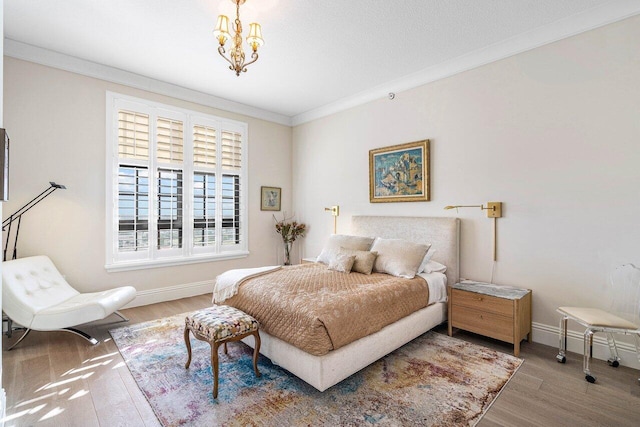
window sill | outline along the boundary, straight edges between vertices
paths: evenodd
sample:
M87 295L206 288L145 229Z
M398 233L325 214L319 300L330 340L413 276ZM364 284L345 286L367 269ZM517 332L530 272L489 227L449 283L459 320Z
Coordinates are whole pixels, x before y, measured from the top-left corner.
M244 258L249 255L249 251L236 251L219 254L213 254L194 256L187 258L182 257L176 258L168 258L151 260L131 261L120 262L118 263L106 264L105 268L107 272L116 272L165 267L184 265L216 261Z

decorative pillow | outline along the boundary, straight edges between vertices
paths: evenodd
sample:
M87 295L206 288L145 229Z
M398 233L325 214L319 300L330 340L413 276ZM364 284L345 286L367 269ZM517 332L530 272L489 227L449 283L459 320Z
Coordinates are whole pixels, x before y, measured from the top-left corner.
M419 244L401 239L390 239L376 238L370 251L378 252L373 271L377 272L386 273L397 277L414 278L424 258L431 244Z
M424 271L427 264L432 258L434 254L437 251L432 247L431 246L425 255L420 266L418 270L418 274L419 273Z
M340 248L339 254L345 254L355 256L355 260L351 270L357 272L365 274L371 274L377 256L377 252L364 251L360 251L346 248Z
M349 255L345 253L339 253L334 257L332 258L328 265L328 269L346 273L350 273L355 260L355 255Z
M335 234L330 236L322 251L316 261L321 263L328 264L331 260L339 251L341 247L361 251L368 251L374 240L373 238L367 237L344 235L337 235Z
M441 273L445 273L447 269L448 268L444 265L435 261L429 261L423 271L425 273L432 273L436 272Z

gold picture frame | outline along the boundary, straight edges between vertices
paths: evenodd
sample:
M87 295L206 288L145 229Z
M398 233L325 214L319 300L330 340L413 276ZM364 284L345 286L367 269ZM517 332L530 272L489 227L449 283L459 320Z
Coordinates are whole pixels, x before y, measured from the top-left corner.
M369 151L369 175L370 203L391 202L413 202L430 200L430 169L429 165L430 157L430 141L429 139L375 149Z
M261 186L261 211L281 211L281 188L275 187Z

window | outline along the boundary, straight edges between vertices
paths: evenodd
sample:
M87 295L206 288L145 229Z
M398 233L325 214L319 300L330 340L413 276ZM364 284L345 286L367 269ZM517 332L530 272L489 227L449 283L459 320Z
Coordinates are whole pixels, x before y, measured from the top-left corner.
M106 269L112 271L233 258L247 255L246 218L246 203L247 125L242 123L112 93L107 93L107 250Z

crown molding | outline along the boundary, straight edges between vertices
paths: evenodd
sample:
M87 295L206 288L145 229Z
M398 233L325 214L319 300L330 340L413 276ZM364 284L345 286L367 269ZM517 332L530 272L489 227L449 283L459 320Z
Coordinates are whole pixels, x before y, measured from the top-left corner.
M408 90L524 52L566 38L640 14L640 0L613 0L607 3L589 10L535 29L506 40L469 53L420 71L361 92L292 117L292 126L296 126L376 100L388 97L390 92L396 93Z
M4 38L4 55L18 59L24 60L94 78L192 102L214 108L288 126L291 126L291 118L287 116L218 97L151 78L105 65L85 60L10 39Z

